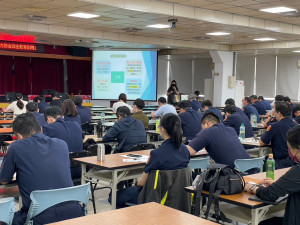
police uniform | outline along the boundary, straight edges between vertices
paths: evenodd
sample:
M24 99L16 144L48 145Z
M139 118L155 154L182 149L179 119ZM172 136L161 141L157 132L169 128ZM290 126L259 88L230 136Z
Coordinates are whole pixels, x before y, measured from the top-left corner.
M202 113L202 106L201 102L197 101L198 100L193 100L192 102L191 100L191 105L192 109L198 112L199 112L199 108Z
M236 108L236 112L243 114L244 114L243 110L241 108L237 107Z
M263 143L268 144L271 142L272 150L274 156L276 169L279 169L289 167L294 165L294 163L290 157L289 157L286 137L287 131L298 124L295 122L290 118L284 118L278 122L274 123L273 123L268 127L266 132L262 135L261 140Z
M264 100L260 103L263 103L265 106L266 110L272 110L272 108L270 102L266 100Z
M45 109L50 106L49 104L44 101L40 101L40 103L38 103L39 114L40 113L44 113Z
M245 114L243 114L236 112L229 116L223 122L223 123L225 126L229 126L235 129L235 130L238 136L240 133L240 127L242 123L244 123L245 129L245 136L246 138L253 137L254 135L254 133L252 127L248 118Z
M76 106L79 116L80 114L81 119L81 123L88 123L86 122L90 123L91 121L91 109L87 107L81 106Z
M223 122L223 117L219 109L212 107L211 107L203 113L203 116L207 114L208 113L213 113L218 116L221 122Z
M24 224L31 202L30 197L30 193L35 190L44 190L70 187L74 186L70 174L70 166L69 153L67 145L64 141L54 138L50 138L45 135L40 133L25 139L16 141L10 145L9 149L4 158L0 172L0 181L5 182L11 182L15 172L17 175L17 181L23 205L21 210L15 214L13 224ZM43 224L56 221L80 216L82 210L79 204L69 203L63 207L60 205L52 207L36 217ZM59 209L59 213L55 212Z
M201 124L202 114L201 114L194 110L190 108L186 112L179 114L179 116L181 120L181 124L183 132L183 134L186 138L186 141L187 143L193 139L201 130Z
M205 148L213 160L217 163L224 164L234 168L234 161L237 159L250 159L249 154L245 150L240 141L237 135L235 130L231 127L225 127L224 123L220 123L212 126L212 127L202 130L189 144L195 151L199 151Z
M300 124L300 116L296 116L298 117L295 117L295 121L299 124Z
M266 108L264 104L258 101L256 101L256 102L252 104L257 110L257 111L259 114L260 115L266 115L267 111L266 113Z
M259 114L256 108L250 104L247 104L249 105L243 107L243 111L246 116L247 116L250 121L251 119L251 115L254 114L255 114L257 118L257 122L260 123L260 119Z
M150 152L150 156L147 164L144 169L144 172L149 174L151 171L160 170L174 170L186 168L188 166L190 159L190 154L187 147L182 143L179 151L174 144L171 138L164 141L160 147ZM137 204L138 196L142 188L143 187L130 187L117 192L117 208L125 207L126 202Z
M46 120L45 119L44 114L36 112L33 113L35 117L40 125L41 126L43 126L47 124Z
M77 122L81 127L81 122L82 124L81 119L80 115L74 116L76 117L65 115L64 116L64 120L67 121L73 121Z

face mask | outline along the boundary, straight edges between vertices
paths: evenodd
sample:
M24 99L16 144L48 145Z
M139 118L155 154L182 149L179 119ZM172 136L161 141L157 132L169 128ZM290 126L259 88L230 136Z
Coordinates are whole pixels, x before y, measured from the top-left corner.
M299 152L295 153L297 154L293 156L291 153L290 148L288 148L288 152L290 157L295 163L299 163L299 161L297 157L296 157Z

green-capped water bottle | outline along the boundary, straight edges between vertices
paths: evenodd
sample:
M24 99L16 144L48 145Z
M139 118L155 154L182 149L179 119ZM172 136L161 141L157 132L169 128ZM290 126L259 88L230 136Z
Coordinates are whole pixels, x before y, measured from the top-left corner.
M269 158L267 159L266 168L266 177L269 178L273 179L274 181L275 177L275 161L273 157L273 154L269 154Z

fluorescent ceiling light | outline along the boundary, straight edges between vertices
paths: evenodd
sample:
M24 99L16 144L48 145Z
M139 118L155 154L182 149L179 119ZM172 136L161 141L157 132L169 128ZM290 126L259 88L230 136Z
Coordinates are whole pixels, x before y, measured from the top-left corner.
M206 35L218 36L229 35L232 33L220 32L214 32L212 33L206 33Z
M277 39L272 38L256 38L252 40L257 41L273 41Z
M99 17L99 15L92 14L80 12L76 12L78 13L73 13L66 15L68 16L82 18L88 19L93 18Z
M300 50L294 50L296 51L292 51L295 53L300 53Z
M296 11L298 10L286 7L275 7L273 8L269 8L261 9L260 11L271 13L282 13Z
M161 29L164 28L170 28L170 25L162 24L152 24L154 25L149 25L146 27L155 28Z

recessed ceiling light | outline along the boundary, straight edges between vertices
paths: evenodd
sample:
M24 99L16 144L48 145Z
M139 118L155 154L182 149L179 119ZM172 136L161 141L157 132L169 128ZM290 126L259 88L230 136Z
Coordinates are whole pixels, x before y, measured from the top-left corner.
M295 53L300 53L300 50L294 50L296 51L292 51Z
M273 41L277 39L272 38L256 38L252 40L257 41Z
M267 8L259 10L260 11L271 13L283 13L288 12L297 11L296 9L285 7L276 7L272 8Z
M222 32L213 32L211 33L206 33L206 35L218 36L229 35L232 33Z
M147 27L154 28L162 29L163 28L169 28L170 26L171 25L161 24L155 24L151 25L147 25Z
M68 16L82 18L88 19L93 18L99 17L99 15L92 14L80 12L76 13L72 13L67 15Z

